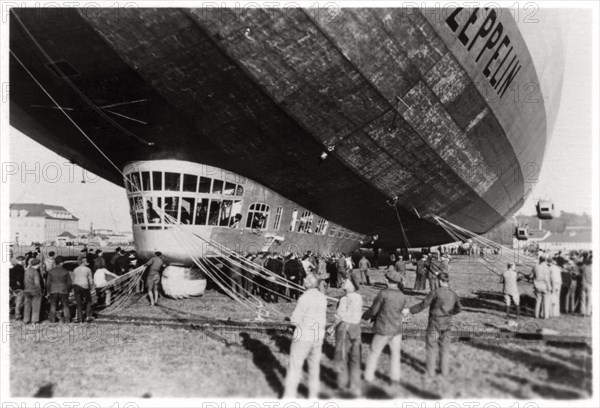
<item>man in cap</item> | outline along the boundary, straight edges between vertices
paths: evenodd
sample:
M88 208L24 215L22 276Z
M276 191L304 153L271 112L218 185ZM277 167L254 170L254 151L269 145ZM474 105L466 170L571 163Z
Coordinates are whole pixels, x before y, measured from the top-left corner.
M92 272L88 265L88 259L84 257L81 262L81 263L73 272L73 285L76 303L77 303L77 315L78 321L82 323L85 321L90 322L93 320L92 315L92 302L91 291L94 287ZM83 309L83 303L86 303L86 313L84 318Z
M31 322L34 323L38 323L40 318L40 313L42 298L42 285L39 271L40 265L40 260L36 258L30 258L27 269L25 270L24 279L24 312L23 323L27 324Z
M291 345L289 364L285 381L285 388L283 398L295 398L300 380L304 361L308 359L308 398L313 399L317 398L320 386L320 363L322 352L322 347L325 335L327 300L325 295L318 290L319 280L317 276L311 273L304 278L304 286L306 290L299 298L290 321L296 325Z
M360 379L361 375L361 323L363 301L362 297L358 292L360 287L359 282L361 278L358 274L353 274L341 284L346 294L339 301L337 310L334 322L326 332L330 335L336 334L334 364L337 375L338 388L342 390L347 390L355 396L359 396L361 393Z
M399 384L400 378L400 353L402 337L402 329L403 317L402 313L406 303L406 298L399 288L399 285L402 280L401 274L392 269L388 269L385 275L387 288L380 291L370 308L363 314L362 319L367 320L374 320L374 334L371 345L371 349L367 360L364 377L366 381L370 383L374 381L375 372L379 358L385 346L389 344L391 352L390 363L390 377L393 384Z
M449 332L451 328L452 316L461 312L462 308L458 295L448 287L449 277L448 273L442 272L439 276L439 287L429 293L423 301L403 311L405 318L410 314L415 314L429 307L429 318L427 330L426 345L426 365L428 374L432 377L435 373L436 361L436 355L439 349L440 371L443 376L447 376L449 372Z
M70 323L69 294L71 290L72 283L69 271L63 268L64 258L61 256L57 256L55 260L56 266L48 272L46 283L47 292L49 295L50 300L49 323L55 323L55 314L58 301L60 300L63 310L62 323Z
M106 262L103 256L103 252L101 249L97 249L95 253L96 255L94 261L93 270L95 271L99 269L106 268Z

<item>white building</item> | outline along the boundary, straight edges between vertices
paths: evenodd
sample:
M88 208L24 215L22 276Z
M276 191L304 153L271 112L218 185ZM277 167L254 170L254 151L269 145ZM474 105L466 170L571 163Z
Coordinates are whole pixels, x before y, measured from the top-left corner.
M15 204L10 205L10 231L9 236L11 241L23 244L39 243L56 241L56 237L65 231L75 235L78 233L78 225L79 219L72 214L63 207L43 204Z

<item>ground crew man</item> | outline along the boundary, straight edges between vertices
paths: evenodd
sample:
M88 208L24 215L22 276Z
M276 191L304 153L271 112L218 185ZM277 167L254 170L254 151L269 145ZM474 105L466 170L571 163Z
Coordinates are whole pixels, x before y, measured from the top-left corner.
M532 273L533 277L534 292L536 297L535 318L543 317L545 319L550 318L550 300L549 298L551 286L550 281L550 272L546 262L546 255L541 255L539 258L539 263L533 267Z
M399 288L402 278L398 272L388 269L385 275L387 288L379 292L372 305L362 316L363 320L374 320L374 335L371 344L371 349L367 360L364 377L366 381L370 383L374 381L375 372L379 358L385 346L389 344L390 350L390 377L392 384L397 384L400 380L401 366L400 368L403 315L402 316L406 301L406 297Z
M318 398L320 383L320 363L322 352L322 347L325 335L327 300L325 295L318 290L319 280L314 274L309 274L304 279L304 286L307 290L299 297L296 307L289 320L296 325L291 345L289 364L285 381L285 388L283 398L296 398L298 385L302 374L302 370L305 360L308 360L308 398L313 399Z
M360 382L361 374L361 322L363 302L362 296L358 293L359 287L359 277L353 274L350 278L344 281L342 286L346 294L339 301L334 323L330 327L326 332L330 335L335 334L335 347L334 366L337 373L338 390L347 391L356 397L361 396L361 386Z
M48 272L47 279L47 292L50 298L50 309L48 318L50 323L55 323L55 314L58 301L60 300L63 310L62 323L70 323L69 294L72 287L70 272L63 268L64 257L58 256L55 260L55 267Z
M413 290L418 291L422 291L426 289L427 268L424 260L422 256L415 261L413 261L416 267L416 275L415 284Z
M150 265L146 282L147 290L151 306L156 306L158 299L158 286L160 282L160 274L161 270L164 265L164 261L162 258L162 254L160 251L156 251L154 256L144 265L146 266Z
M458 295L448 287L449 277L448 273L442 272L439 276L439 287L431 291L422 302L402 311L406 318L409 314L415 314L429 307L429 318L427 330L426 345L426 365L428 374L431 376L435 375L436 361L436 356L439 347L440 372L444 376L449 375L449 346L450 340L448 335L451 328L452 316L461 312L462 308Z
M40 318L40 313L42 298L42 288L41 279L39 271L40 265L40 260L36 258L29 258L28 267L25 271L24 280L24 312L23 323L27 324L31 322L34 323L38 323Z
M361 283L369 286L371 285L368 273L368 271L371 267L370 261L365 258L367 257L363 255L359 262L359 267L361 278Z
M503 291L506 308L506 318L510 320L510 311L511 301L515 304L516 310L516 320L518 321L520 317L520 296L517 284L518 278L518 273L515 268L515 263L509 263L506 270L503 273L501 278L503 285Z
M426 268L427 266L429 284L430 288L430 292L435 291L439 286L439 282L438 278L440 271L439 265L437 264L437 260L434 260L431 254L429 254L426 261Z

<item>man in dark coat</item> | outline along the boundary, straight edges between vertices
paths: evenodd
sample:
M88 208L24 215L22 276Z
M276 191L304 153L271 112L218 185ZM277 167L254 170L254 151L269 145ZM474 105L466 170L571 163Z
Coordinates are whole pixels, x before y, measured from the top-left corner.
M277 304L281 288L275 281L272 277L268 277L262 281L264 286L266 286L262 289L263 293L263 297L268 301L272 301ZM284 265L283 260L278 257L269 257L266 263L265 268L272 272L278 276L284 276Z
M304 280L306 273L304 268L301 262L295 254L292 254L285 263L283 272L285 277L290 281L297 285L301 285ZM295 288L290 290L290 297L293 299L297 299L300 295L300 290Z
M49 323L55 323L55 314L58 301L62 303L63 312L62 323L70 323L69 296L72 286L72 281L69 271L63 268L64 259L62 256L58 256L55 260L57 266L48 272L47 281L47 293L49 294L50 300Z
M34 323L38 323L40 319L40 313L42 298L42 283L39 271L40 265L40 260L32 256L29 261L28 267L25 271L24 280L24 312L23 323L27 324L31 322Z
M443 376L447 376L449 372L449 346L450 342L449 335L453 316L461 312L462 308L458 295L448 287L449 275L443 272L439 276L439 287L431 291L421 303L414 305L408 309L403 309L403 313L406 318L410 314L415 314L429 307L429 318L427 330L426 345L426 365L428 374L431 376L435 375L436 359L439 347L440 372Z
M24 286L25 270L23 266L24 261L25 257L19 255L16 259L16 264L10 269L9 274L9 285L12 290L15 302L15 314L14 312L15 319L19 320L22 319L24 300Z
M416 267L416 275L415 284L413 290L418 291L424 291L426 288L427 268L422 255L417 260L413 262Z

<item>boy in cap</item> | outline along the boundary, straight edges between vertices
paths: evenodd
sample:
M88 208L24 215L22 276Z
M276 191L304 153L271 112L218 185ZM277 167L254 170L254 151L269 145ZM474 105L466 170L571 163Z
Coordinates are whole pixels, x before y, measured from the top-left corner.
M406 318L410 314L415 314L429 307L429 318L427 330L426 345L426 365L428 374L431 376L435 375L436 356L439 346L440 364L440 371L445 377L449 372L449 344L448 333L451 327L452 316L461 312L462 308L457 294L448 287L449 277L447 273L443 272L439 274L439 287L431 291L421 303L414 305L408 309L404 309L402 312Z
M345 294L339 301L334 323L329 328L326 332L330 335L336 334L334 364L337 375L338 388L342 390L348 389L354 396L359 396L361 393L360 375L361 376L361 322L363 302L362 296L358 293L360 277L352 273L349 279L345 279L342 284Z
M379 292L372 305L363 315L361 319L368 320L374 320L374 329L375 333L371 345L371 350L367 360L364 377L366 382L373 382L376 368L380 356L385 346L389 344L391 352L390 365L390 377L393 384L398 384L400 380L400 354L402 335L402 329L403 317L402 312L406 303L406 297L400 290L399 285L402 280L402 275L394 270L388 270L385 275L387 288Z

